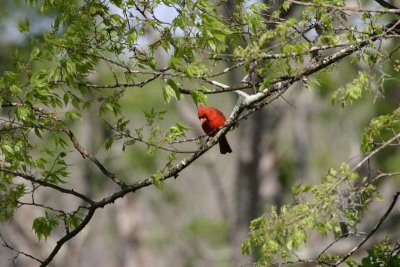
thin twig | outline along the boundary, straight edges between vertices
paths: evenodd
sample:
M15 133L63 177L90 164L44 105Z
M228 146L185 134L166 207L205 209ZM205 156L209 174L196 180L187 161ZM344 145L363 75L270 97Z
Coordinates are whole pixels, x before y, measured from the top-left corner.
M192 151L186 150L179 150L174 148L172 149L168 148L155 144L149 142L144 140L141 138L132 136L130 133L120 131L109 123L105 122L108 127L114 131L120 135L118 136L122 136L131 140L132 141L139 142L151 147L169 152L185 154L189 154L197 152L195 151L197 150L190 150ZM172 142L175 143L179 143L188 142L188 140L195 141L193 140L197 140L201 137L194 137L196 138L186 139L187 140Z
M369 160L369 159L380 151L387 146L389 146L392 142L396 140L400 137L400 133L399 133L387 141L385 142L380 146L376 149L374 150L370 153L362 160L355 166L353 167L352 171L354 171L361 167L365 162Z
M0 233L0 239L2 240L3 244L3 246L17 253L17 255L11 260L14 262L20 254L32 259L40 263L44 263L41 260L29 254L18 250L13 247L9 244L8 243Z

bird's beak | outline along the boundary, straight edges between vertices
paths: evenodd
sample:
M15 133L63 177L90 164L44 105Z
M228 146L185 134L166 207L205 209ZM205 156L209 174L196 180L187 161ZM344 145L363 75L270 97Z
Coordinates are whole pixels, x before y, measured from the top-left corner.
M205 123L207 120L205 117L204 117L200 118L200 120L201 124Z

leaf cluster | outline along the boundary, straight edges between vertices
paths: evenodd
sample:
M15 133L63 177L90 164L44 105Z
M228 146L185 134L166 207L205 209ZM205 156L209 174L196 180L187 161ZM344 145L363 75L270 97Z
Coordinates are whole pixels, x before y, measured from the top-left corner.
M371 85L367 72L359 72L358 77L344 87L342 87L338 89L333 93L331 97L333 105L338 101L343 108L347 105L351 105L353 102L362 98L364 92L368 91L370 89Z
M370 151L382 142L384 142L396 135L400 132L400 108L396 108L391 114L379 116L371 120L370 125L366 127L362 136L361 143L361 149L363 153L371 152Z
M330 233L336 238L342 235L340 224L344 224L350 228L355 228L360 221L362 212L372 200L380 196L375 186L368 184L361 187L355 186L363 180L356 173L351 171L348 164L343 163L339 170L331 169L326 177L321 179L319 183L313 186L309 185L295 184L291 190L296 201L292 204L287 204L278 209L277 207L273 206L271 212L263 216L252 221L250 228L250 238L241 244L243 252L248 254L252 251L259 251L260 258L258 259L258 263L268 266L277 261L290 259L295 251L307 242L312 229L316 231L324 237Z
M373 245L368 251L368 255L362 259L360 263L356 262L355 260L351 260L347 261L348 266L353 267L377 267L381 266L390 267L400 266L400 248L398 244L394 246L391 245L387 236L385 239Z

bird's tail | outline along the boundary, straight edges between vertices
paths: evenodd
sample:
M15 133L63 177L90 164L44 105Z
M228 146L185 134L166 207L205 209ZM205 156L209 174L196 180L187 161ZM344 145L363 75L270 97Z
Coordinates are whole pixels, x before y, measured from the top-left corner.
M232 151L232 150L225 136L223 136L219 141L220 153L222 154L231 153Z

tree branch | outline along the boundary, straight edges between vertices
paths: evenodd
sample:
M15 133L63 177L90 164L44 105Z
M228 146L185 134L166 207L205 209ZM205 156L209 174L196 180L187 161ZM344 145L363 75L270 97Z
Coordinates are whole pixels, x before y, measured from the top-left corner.
M375 0L375 2L376 2L380 5L385 8L392 9L397 9L399 8L385 1L381 0Z
M16 249L10 245L6 241L2 235L0 233L0 239L2 240L3 244L3 246L11 250L16 252L18 254L12 258L13 263L14 262L20 254L32 259L40 263L44 263L41 260L31 255L24 252L20 251Z
M270 87L266 90L253 95L241 94L242 97L234 108L225 124L214 137L209 140L191 155L178 162L175 166L163 171L160 179L164 181L172 177L177 178L182 171L211 148L241 120L249 116L278 98L293 84L339 61L366 46L372 42L385 37L389 30L379 35L373 35L367 40L349 44L339 44L335 46L325 46L313 47L304 54L315 51L343 47L338 51L306 66L299 74L281 77L273 81ZM40 265L45 266L49 264L65 243L76 235L89 223L97 209L103 208L129 193L133 193L142 188L152 185L152 179L148 178L129 185L125 184L103 166L100 161L81 146L74 134L62 121L53 114L39 107L30 107L40 114L44 114L54 121L63 123L63 128L51 130L66 133L75 148L84 158L88 158L99 168L101 172L121 187L117 192L96 202L72 189L66 189L30 175L5 169L1 166L0 171L20 177L37 184L55 189L63 193L69 194L79 198L90 204L88 212L76 228L64 235L57 243L47 258ZM108 88L141 87L160 77L181 77L201 80L217 88L209 92L201 91L207 94L211 94L234 91L251 88L249 85L231 86L209 78L222 75L245 64L245 59L239 59L239 63L214 75L195 77L190 77L181 70L177 70L176 73L169 73L167 69L155 71L138 71L132 70L123 63L108 59L102 56L88 55L97 57L122 68L128 73L141 74L147 74L151 77L141 82L107 85L80 84L92 88ZM342 10L350 10L358 12L374 12L400 14L400 9L357 9L327 5L318 5L292 0L288 1L300 5L326 7ZM397 193L387 211L375 227L363 241L343 258L341 263L349 257L372 236L392 210L397 200L399 193ZM294 57L298 54L263 54L259 59L271 59L285 57ZM355 168L361 166L363 162L374 155L379 151L373 151L360 163ZM181 93L190 94L192 90L180 88ZM114 27L122 40L126 37ZM316 262L312 260L301 260L298 262ZM109 20L104 15L102 20ZM145 57L146 53L140 54ZM14 104L19 106L24 104Z
M13 176L20 177L31 182L42 185L42 186L51 188L63 193L72 195L81 199L86 202L90 204L94 204L95 202L89 198L82 194L72 189L67 189L41 179L38 179L33 176L23 173L6 169L1 166L0 167L0 172L1 172L13 175Z
M390 9L371 9L367 8L349 7L338 6L326 4L316 4L308 2L302 2L294 0L287 0L287 1L297 5L306 6L321 7L330 8L343 11L362 12L377 13L381 13L400 14L400 10L395 7L390 5L387 5L388 8L390 6ZM375 0L379 3L379 2L383 2L385 1L381 1Z
M354 171L358 169L359 168L373 156L383 149L384 148L388 146L393 142L400 138L400 133L399 133L393 137L374 150L370 153L354 167L353 167L352 171Z
M40 266L42 267L46 266L50 263L61 248L63 245L65 243L76 235L89 223L95 212L96 209L97 208L93 207L89 209L88 213L85 217L83 221L73 230L68 233L62 238L58 240L56 245L52 251L46 259L42 262Z
M354 253L363 245L364 245L367 240L374 234L385 220L391 212L397 201L400 194L400 192L396 192L394 195L392 200L387 210L386 211L379 220L375 226L360 243L351 250L342 258L338 261L336 262L334 266L338 266L342 263Z
M62 131L68 135L76 150L80 152L83 157L86 158L90 159L100 170L103 174L109 178L117 184L122 188L126 187L126 184L117 178L116 175L108 171L100 161L95 157L91 154L86 151L79 143L76 138L74 134L70 129L65 127L65 128L60 131Z

